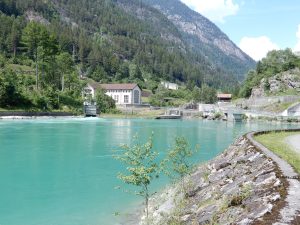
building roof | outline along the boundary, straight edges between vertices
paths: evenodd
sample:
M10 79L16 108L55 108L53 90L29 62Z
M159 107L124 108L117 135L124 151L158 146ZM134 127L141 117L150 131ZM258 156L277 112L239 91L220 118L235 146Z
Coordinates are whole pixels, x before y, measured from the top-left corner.
M91 85L94 89L101 88L105 90L132 90L139 85L136 84L134 83L124 83L108 84L92 83L90 83L90 87Z
M232 98L232 94L219 94L218 93L217 98L226 98L226 99L230 98L231 99Z

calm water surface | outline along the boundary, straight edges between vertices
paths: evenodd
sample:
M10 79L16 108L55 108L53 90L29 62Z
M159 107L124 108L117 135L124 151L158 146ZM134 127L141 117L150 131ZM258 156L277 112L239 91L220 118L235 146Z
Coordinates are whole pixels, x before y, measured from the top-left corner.
M180 135L186 136L193 145L200 144L201 148L200 152L196 155L194 160L201 162L211 159L222 151L239 136L247 131L287 127L287 125L276 125L260 123L250 124L194 120L180 121L165 121L134 119L53 119L46 120L0 121L0 225L108 225L117 224L120 218L114 216L114 212L128 212L138 204L140 199L114 188L122 184L116 177L117 173L122 170L122 165L111 156L119 149L118 145L126 143L130 144L133 137L137 132L142 140L146 140L153 130L155 135L155 149L163 156L172 143L175 136ZM165 177L154 184L154 189L162 188L167 182Z

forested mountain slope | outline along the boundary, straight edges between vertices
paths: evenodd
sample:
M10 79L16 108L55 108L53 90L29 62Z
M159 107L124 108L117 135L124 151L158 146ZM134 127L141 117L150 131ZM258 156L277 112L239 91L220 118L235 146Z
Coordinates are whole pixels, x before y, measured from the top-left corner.
M244 79L246 73L255 66L255 61L243 52L214 24L206 18L186 6L179 0L143 0L146 2L161 11L178 28L183 39L194 52L198 55L204 56L210 62L217 67L221 67L225 71L234 75L240 80Z
M236 58L241 57L240 61L233 62L231 54L220 54L221 50L216 50L211 47L211 43L200 42L186 35L173 19L141 1L133 0L50 0L44 1L26 0L0 0L1 18L1 29L0 40L1 52L9 56L23 54L20 37L14 38L13 43L5 37L15 35L11 29L12 24L17 22L19 37L28 20L42 22L56 37L61 50L69 52L81 67L84 74L93 78L98 81L108 82L116 80L121 81L127 81L138 79L140 84L147 80L157 80L164 79L172 81L184 82L191 81L198 85L205 82L214 87L223 87L233 83L236 77L240 77L253 65L253 61L235 48L231 46ZM201 18L206 22L209 21L190 10L187 15L191 20ZM175 1L177 9L185 14L187 7ZM217 37L204 28L205 37L213 40ZM217 29L217 35L222 34L221 39L227 41L226 36ZM161 2L163 6L169 2L166 0ZM216 46L223 44L217 40ZM199 23L199 19L195 21Z
M206 93L215 93L216 89L228 91L235 89L239 79L255 63L243 53L214 25L200 15L192 11L178 1L165 1L157 2L133 0L0 0L0 108L23 108L43 110L66 110L70 108L80 110L82 103L81 91L86 82L81 77L88 77L98 82L134 82L154 93L156 98L179 96L186 101L206 99L202 96L204 92L199 87L211 91ZM183 88L177 93L165 93L159 89L159 83L164 80L178 82ZM195 35L188 27L196 26ZM169 7L170 11L161 10Z

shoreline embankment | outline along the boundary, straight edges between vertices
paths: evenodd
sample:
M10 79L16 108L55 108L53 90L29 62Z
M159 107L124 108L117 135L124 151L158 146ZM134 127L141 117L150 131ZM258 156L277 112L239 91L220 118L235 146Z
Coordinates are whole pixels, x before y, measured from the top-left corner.
M185 224L189 225L196 224L229 224L238 224L242 225L251 224L293 224L299 224L300 218L300 195L297 194L300 187L299 176L289 164L256 141L253 136L275 131L264 131L262 132L253 132L243 136L238 139L221 154L214 159L203 165L201 165L188 177L189 187L188 193L185 197L182 193L178 184L176 184L155 195L150 202L150 218L151 224L168 224L172 222L175 224ZM144 217L142 215L140 224L146 224ZM279 130L275 132L287 131L285 130ZM299 129L291 131L300 131Z

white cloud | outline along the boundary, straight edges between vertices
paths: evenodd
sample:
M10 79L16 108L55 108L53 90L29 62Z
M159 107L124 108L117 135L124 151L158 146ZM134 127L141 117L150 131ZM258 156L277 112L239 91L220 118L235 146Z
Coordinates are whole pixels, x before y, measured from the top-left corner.
M243 37L240 42L239 45L240 48L251 57L255 60L257 61L260 60L265 57L268 52L272 50L278 50L279 48L279 46L271 41L267 36L261 36L259 37Z
M224 18L228 16L235 15L238 11L240 7L239 4L233 2L233 0L180 0L184 3L193 9L198 12L215 22L219 22L224 23L225 19Z
M294 49L294 51L299 52L300 52L300 23L298 26L298 30L296 34L297 39L297 43Z

